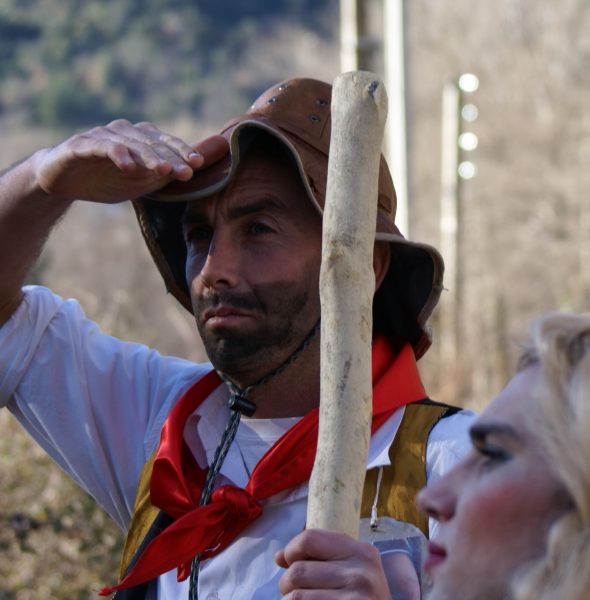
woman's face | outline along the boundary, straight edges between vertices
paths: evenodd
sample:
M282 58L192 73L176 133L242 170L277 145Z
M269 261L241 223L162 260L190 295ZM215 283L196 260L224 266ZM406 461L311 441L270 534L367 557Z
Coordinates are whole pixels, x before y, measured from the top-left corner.
M565 506L565 493L546 464L542 441L534 433L535 387L539 382L540 371L538 366L531 366L517 374L482 414L471 429L473 449L453 470L421 492L418 500L420 508L440 522L437 538L431 541L425 568L432 578L434 585L429 600L467 599L508 599L511 579L520 567L543 554L548 526Z

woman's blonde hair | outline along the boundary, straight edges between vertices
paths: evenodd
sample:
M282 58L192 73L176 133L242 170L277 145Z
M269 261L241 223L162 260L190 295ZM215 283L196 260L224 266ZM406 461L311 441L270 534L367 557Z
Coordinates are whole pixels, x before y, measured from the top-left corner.
M542 373L537 395L537 417L534 421L536 432L546 448L550 468L565 487L571 502L571 509L558 518L550 527L546 555L518 576L514 583L514 595L517 600L541 600L558 599L577 600L588 599L590 592L590 315L562 313L552 313L535 321L531 328L530 344L523 354L519 365L521 369L533 363L539 364Z

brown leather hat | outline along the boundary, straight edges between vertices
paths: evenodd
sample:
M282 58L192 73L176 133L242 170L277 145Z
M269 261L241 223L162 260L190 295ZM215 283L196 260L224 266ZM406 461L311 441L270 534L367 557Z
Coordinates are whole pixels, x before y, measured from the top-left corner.
M247 112L229 121L219 133L229 140L230 152L224 160L196 173L189 182L173 182L157 192L133 202L145 240L169 290L187 310L192 311L190 297L185 275L186 250L182 232L181 220L186 202L208 197L224 188L235 174L252 140L263 132L276 138L287 147L296 164L310 199L321 214L325 200L331 121L330 117L331 89L329 84L311 79L291 79L273 86L261 95ZM391 266L375 297L374 328L394 332L412 344L417 357L421 356L430 346L430 335L426 322L439 299L442 288L443 260L437 250L430 246L405 240L395 225L396 195L387 164L382 155L379 175L377 231L376 239L389 242L392 250Z

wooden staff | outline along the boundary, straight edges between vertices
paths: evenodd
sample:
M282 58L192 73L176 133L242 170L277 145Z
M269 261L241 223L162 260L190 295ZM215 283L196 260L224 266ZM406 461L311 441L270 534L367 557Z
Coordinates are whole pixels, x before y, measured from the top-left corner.
M387 114L387 96L383 83L372 73L356 71L339 75L334 82L331 108L332 125L325 206L323 220L323 244L320 277L321 322L321 375L318 449L310 481L307 528L321 528L346 533L358 539L360 509L368 450L372 412L371 352L372 330L372 303L375 287L373 256L377 209L379 165L384 126Z

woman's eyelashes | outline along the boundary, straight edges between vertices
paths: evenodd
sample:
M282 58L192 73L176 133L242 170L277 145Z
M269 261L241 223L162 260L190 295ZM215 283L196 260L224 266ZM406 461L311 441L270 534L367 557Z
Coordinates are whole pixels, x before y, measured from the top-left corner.
M488 442L483 443L474 443L474 447L480 458L479 462L482 467L487 468L492 468L500 465L510 460L512 456L509 451L502 447Z

